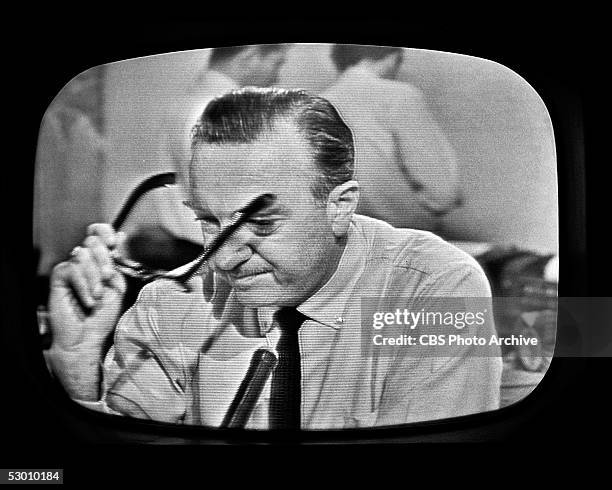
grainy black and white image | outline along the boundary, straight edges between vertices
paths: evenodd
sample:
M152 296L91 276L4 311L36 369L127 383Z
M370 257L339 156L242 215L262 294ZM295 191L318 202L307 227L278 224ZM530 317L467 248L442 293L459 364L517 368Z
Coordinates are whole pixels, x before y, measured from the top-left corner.
M33 234L37 258L39 321L47 367L63 390L80 405L109 414L176 424L268 430L317 430L391 426L450 418L496 410L525 398L543 380L555 345L558 272L558 208L554 135L548 111L538 94L520 75L494 61L451 53L394 47L321 44L274 44L204 49L132 59L91 68L68 82L49 107L42 120L37 151ZM500 297L514 298L510 308L500 309Z

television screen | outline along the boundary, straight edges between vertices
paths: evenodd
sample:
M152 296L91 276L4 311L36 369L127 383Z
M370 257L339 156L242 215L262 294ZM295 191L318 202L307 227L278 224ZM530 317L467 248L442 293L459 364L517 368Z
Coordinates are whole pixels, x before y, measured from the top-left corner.
M568 444L571 461L609 428L607 404L601 400L608 384L611 312L605 217L606 156L596 150L598 132L607 126L590 122L602 96L597 28L577 36L573 25L522 19L507 30L494 21L475 29L456 21L451 26L440 23L341 19L242 21L233 15L186 23L104 20L102 16L45 20L16 35L18 58L6 78L16 83L5 99L16 104L6 148L19 150L5 165L5 193L10 193L3 245L2 410L5 475L32 480L66 472L66 481L113 481L131 474L139 482L171 475L172 483L227 468L226 475L252 477L249 466L261 456L257 474L297 465L300 475L320 475L328 466L350 475L342 460L389 475L430 462L446 472L421 444L410 454L406 442L509 441L517 444L484 449L501 476L511 467L541 466L543 454ZM383 106L371 84L351 97L337 87L362 83L374 69L376 82L403 92ZM220 72L236 83L208 96L203 91L210 72ZM355 464L349 444L373 450L368 466ZM314 446L317 466L307 466L307 450L292 458L296 446ZM228 457L224 446L257 448L246 457ZM373 59L357 61L346 54L356 46ZM231 272L230 252L247 266ZM387 130L403 107L399 132ZM102 296L89 288L99 272ZM57 304L76 321L63 322ZM453 447L452 459L472 456ZM406 294L419 276L419 294ZM295 326L283 335L283 317ZM268 443L282 443L273 458ZM356 236L369 245L351 248ZM264 214L291 210L290 217ZM223 63L222 50L237 62ZM464 282L452 275L470 271ZM152 443L156 446L134 448L132 443ZM322 266L303 268L322 258Z
M33 233L37 260L37 313L45 362L56 388L93 415L179 426L242 429L246 435L272 430L318 432L394 428L491 412L521 402L545 377L555 349L559 274L559 214L556 142L550 113L540 95L520 74L493 60L450 52L364 44L282 43L237 45L145 56L91 67L67 82L50 104L41 121L36 154Z

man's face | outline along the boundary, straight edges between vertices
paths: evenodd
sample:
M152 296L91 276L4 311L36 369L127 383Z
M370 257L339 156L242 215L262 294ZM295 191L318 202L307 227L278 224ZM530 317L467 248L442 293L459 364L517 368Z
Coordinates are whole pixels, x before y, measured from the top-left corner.
M210 267L232 285L240 301L247 306L258 307L267 305L290 306L302 303L326 282L334 271L338 261L336 241L325 208L316 206L310 189L316 170L313 163L309 144L290 122L279 122L275 130L264 135L254 142L245 144L201 144L195 151L191 174L191 204L202 225L205 243L209 243L220 227L228 225L234 212L257 196L266 193L273 193L278 198L272 206L255 215L235 232L230 238L211 258Z

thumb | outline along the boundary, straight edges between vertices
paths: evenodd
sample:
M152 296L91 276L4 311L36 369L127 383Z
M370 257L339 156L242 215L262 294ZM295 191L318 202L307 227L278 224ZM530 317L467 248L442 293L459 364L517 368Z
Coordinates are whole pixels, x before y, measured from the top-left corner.
M125 294L127 286L126 280L122 273L114 269L114 272L110 278L109 277L108 283L110 287L114 293L121 297Z

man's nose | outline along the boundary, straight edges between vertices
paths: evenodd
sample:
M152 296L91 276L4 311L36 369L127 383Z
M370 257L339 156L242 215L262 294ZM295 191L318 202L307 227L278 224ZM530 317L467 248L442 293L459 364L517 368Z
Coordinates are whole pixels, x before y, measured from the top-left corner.
M250 259L253 254L253 251L248 242L248 231L238 229L233 233L217 251L213 255L211 260L214 267L224 271L229 271Z

